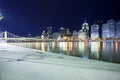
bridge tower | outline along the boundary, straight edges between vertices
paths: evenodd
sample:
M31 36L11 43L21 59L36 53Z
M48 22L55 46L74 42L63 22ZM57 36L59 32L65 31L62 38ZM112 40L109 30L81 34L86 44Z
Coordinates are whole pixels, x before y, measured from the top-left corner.
M4 34L4 38L7 43L7 31L5 31Z

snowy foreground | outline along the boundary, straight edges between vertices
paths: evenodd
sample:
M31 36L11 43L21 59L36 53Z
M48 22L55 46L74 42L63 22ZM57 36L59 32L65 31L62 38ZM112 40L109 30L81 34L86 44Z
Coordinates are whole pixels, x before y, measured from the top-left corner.
M100 61L90 60L73 57L62 55L52 53L48 52L43 52L38 50L30 49L19 47L12 46L5 43L0 43L0 80L120 80L120 64L109 63Z

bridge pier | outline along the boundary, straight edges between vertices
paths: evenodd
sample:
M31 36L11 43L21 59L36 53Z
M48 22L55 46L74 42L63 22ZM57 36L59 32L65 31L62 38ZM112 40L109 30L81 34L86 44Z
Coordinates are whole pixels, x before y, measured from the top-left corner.
M4 34L4 39L7 43L7 31L5 31Z

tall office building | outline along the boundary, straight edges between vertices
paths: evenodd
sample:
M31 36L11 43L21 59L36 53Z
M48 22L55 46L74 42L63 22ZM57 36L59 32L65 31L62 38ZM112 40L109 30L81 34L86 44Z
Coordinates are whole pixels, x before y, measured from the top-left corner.
M59 30L59 33L58 40L65 40L63 39L66 35L66 29L63 27L62 26Z
M86 23L86 19L82 25L82 31L86 33L86 38L89 38L89 26L87 22Z
M109 28L108 24L102 24L102 38L109 38Z
M102 38L115 38L115 22L112 18L111 20L108 20L107 23L102 25Z
M103 20L99 20L96 22L99 26L99 38L102 38L102 26Z
M91 25L91 39L95 39L99 38L99 25L95 24L93 25Z
M71 36L72 35L68 27L66 30L66 36Z
M120 38L120 19L116 24L116 38Z
M109 30L110 38L115 38L115 21L112 19L107 22L109 26Z
M59 29L59 34L62 36L66 35L66 29L62 27Z
M52 27L47 27L48 31L47 30L48 35L51 35L52 33Z

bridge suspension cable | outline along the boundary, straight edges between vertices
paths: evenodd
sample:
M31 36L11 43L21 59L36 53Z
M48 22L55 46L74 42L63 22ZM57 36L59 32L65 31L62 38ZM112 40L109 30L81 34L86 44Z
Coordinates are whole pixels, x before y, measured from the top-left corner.
M7 32L7 37L10 38L26 38L24 37L23 37L13 34L9 32Z

